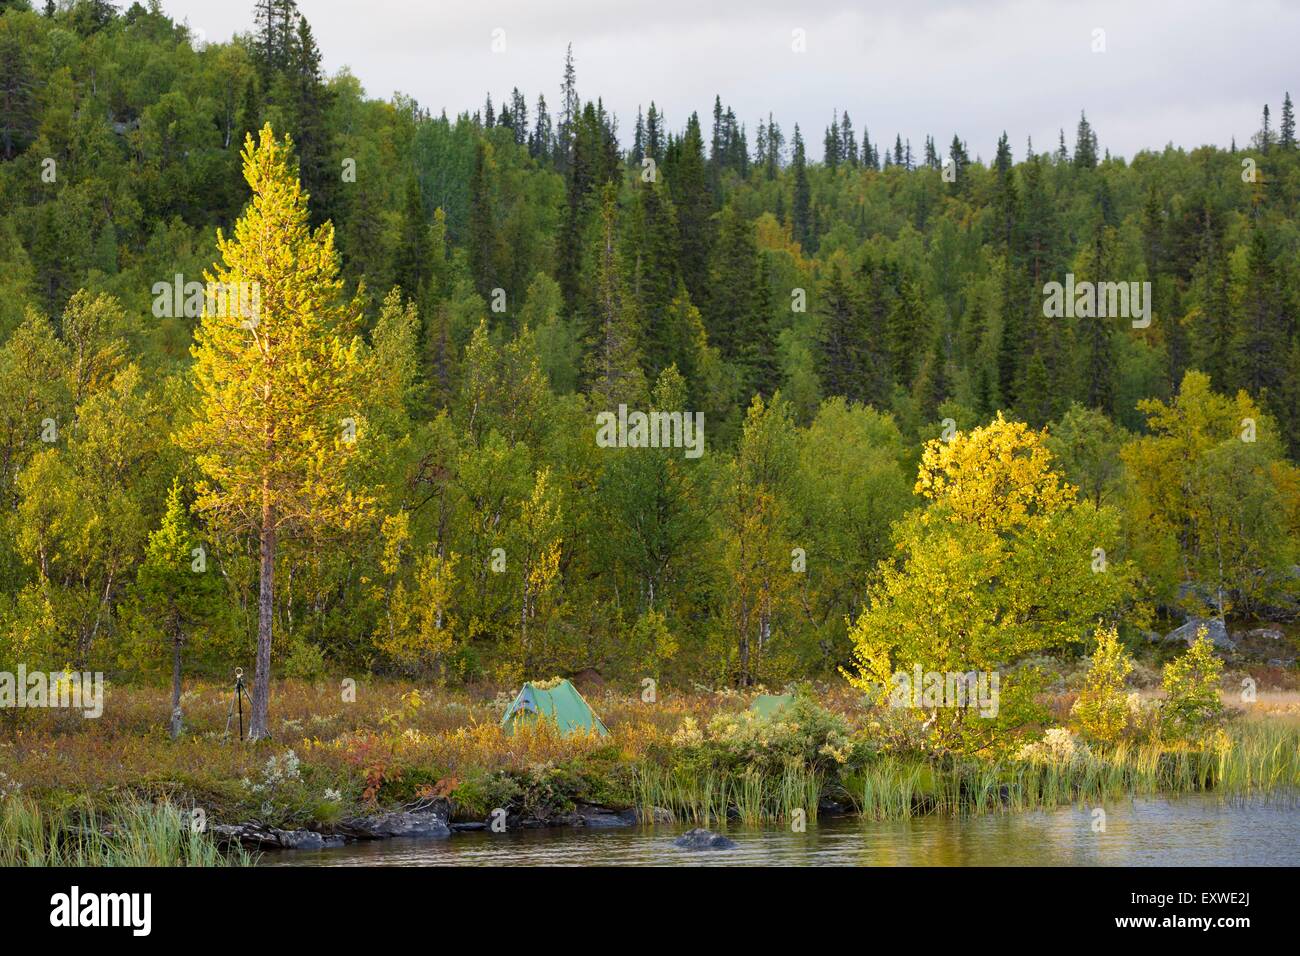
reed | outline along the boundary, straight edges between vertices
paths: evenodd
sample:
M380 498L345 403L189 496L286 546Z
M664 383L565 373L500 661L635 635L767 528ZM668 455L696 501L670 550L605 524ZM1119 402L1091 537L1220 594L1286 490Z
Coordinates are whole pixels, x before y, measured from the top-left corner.
M250 866L255 859L241 847L223 852L208 834L191 828L188 814L170 802L152 803L130 800L117 805L103 816L92 807L71 807L58 810L43 809L34 801L22 795L10 795L0 806L0 866L88 867L93 866Z

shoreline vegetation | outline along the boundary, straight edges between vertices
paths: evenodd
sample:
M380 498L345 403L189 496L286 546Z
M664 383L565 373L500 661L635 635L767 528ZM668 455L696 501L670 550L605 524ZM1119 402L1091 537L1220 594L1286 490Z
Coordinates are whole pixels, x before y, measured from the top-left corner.
M1079 695L1067 689L1044 696L1045 711L1066 721L1029 747L993 758L926 751L913 713L841 688L801 686L788 709L763 717L746 710L750 695L730 691L669 694L655 704L606 688L587 698L610 727L610 735L561 735L547 722L521 725L508 735L498 725L505 691L496 694L420 689L389 680L361 684L354 703L342 703L336 685L283 681L275 687L280 711L271 739L249 744L224 733L230 696L220 685L200 684L186 691L187 733L173 741L156 715L166 712L165 690L112 685L105 719L92 721L53 712L28 717L0 747L0 865L252 865L259 854L213 835L213 828L235 823L329 835L347 832L346 822L417 806L436 806L453 826L482 823L503 808L508 829L580 823L573 812L581 807L633 812L643 826L669 822L707 827L790 825L798 813L812 827L820 815L856 815L866 822L936 814L960 816L1098 804L1116 798L1210 791L1229 797L1282 797L1300 793L1300 691L1263 689L1249 706L1233 707L1226 693L1222 718L1193 735L1162 735L1160 715L1169 699L1148 688L1131 694L1140 703L1121 740L1103 747L1067 727Z

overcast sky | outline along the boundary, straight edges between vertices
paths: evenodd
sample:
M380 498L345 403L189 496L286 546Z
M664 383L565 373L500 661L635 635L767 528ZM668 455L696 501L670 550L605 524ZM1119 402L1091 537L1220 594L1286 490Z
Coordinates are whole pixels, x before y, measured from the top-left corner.
M533 107L539 90L556 108L565 47L572 41L581 97L602 99L618 115L624 140L629 140L637 107L654 99L674 130L696 109L708 135L714 93L733 107L750 134L770 109L789 137L796 122L804 129L811 158L821 158L821 137L834 109L848 110L860 137L864 124L877 144L901 133L918 153L927 132L944 148L955 130L987 162L1004 128L1019 160L1031 135L1037 152L1053 148L1061 126L1071 147L1080 109L1086 109L1103 148L1130 158L1139 149L1248 142L1268 101L1276 123L1284 90L1300 96L1300 0L1117 0L1110 2L1007 0L800 0L507 0L297 0L317 36L328 73L348 66L374 98L406 92L435 113L478 109L489 91L497 105L517 85ZM251 28L253 0L162 0L165 11L216 41ZM795 30L804 31L806 52L792 50ZM504 52L492 52L496 30L504 31Z

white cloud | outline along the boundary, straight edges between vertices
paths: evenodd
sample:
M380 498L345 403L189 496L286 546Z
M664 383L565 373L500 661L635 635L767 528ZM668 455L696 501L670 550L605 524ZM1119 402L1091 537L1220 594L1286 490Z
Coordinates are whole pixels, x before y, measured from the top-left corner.
M1293 47L1300 30L1300 4L1266 0L1186 0L1035 3L1025 0L875 2L744 0L652 0L622 4L591 0L429 3L424 0L298 0L315 31L328 71L347 65L374 97L406 92L436 113L478 109L489 91L497 103L518 85L533 106L540 91L556 107L565 45L573 42L581 95L602 98L628 135L637 107L654 99L676 129L694 109L707 121L716 92L751 130L770 109L789 135L796 121L803 127L812 157L820 157L822 132L835 108L848 110L859 133L866 124L876 142L892 141L897 131L918 150L927 132L944 147L956 131L986 160L1005 128L1019 157L1030 135L1039 150L1053 147L1062 126L1071 145L1080 108L1085 108L1105 148L1128 157L1139 149L1249 141L1266 100L1277 114L1283 92L1295 79ZM252 27L252 4L219 0L163 0L165 11L218 39ZM808 53L793 54L789 41L794 28L807 30ZM493 54L490 45L494 28L505 29L507 52ZM1094 28L1105 29L1106 53L1092 53Z

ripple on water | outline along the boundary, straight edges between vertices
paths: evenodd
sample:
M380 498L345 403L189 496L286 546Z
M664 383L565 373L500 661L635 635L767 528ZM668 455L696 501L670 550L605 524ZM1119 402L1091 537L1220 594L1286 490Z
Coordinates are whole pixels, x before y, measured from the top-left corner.
M799 834L777 827L728 829L727 834L739 844L732 850L686 851L672 844L686 826L589 830L563 828L494 834L484 831L459 833L445 840L393 839L322 851L302 851L263 855L264 865L385 866L660 866L685 865L872 866L903 865L952 866L1175 866L1300 865L1300 806L1293 797L1228 801L1209 794L1163 799L1145 799L1105 804L1104 831L1099 832L1093 808L1079 806L1045 811L998 814L962 819L927 817L903 821L872 822L849 818L825 819Z

